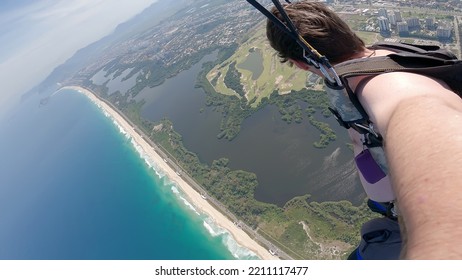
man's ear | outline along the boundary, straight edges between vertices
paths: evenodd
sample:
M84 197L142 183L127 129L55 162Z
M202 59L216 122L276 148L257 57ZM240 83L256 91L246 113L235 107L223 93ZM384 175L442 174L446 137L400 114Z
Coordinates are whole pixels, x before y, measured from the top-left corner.
M290 61L294 64L299 68L307 71L310 69L310 66L305 62L297 60L290 59Z

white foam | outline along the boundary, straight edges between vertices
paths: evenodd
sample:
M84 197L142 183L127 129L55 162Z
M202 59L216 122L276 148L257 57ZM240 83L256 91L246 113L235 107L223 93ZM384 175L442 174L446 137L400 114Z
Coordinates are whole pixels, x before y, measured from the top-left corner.
M178 198L191 210L199 216L201 215L196 209L181 193L175 185L172 185L171 189L174 194L177 195Z
M144 158L145 163L151 168L153 168L153 166L149 160L147 159L149 158Z
M234 257L238 259L258 259L258 256L253 252L244 247L240 246L233 238L229 232L215 224L211 218L207 217L203 220L203 225L212 237L221 237L223 243ZM110 118L119 129L120 133L127 137L127 139L131 139L131 143L140 156L149 168L153 169L160 179L165 177L165 176L152 159L147 155L143 149L123 128L115 119L111 117L109 113L105 111L99 103L94 102L103 112L106 117ZM198 215L201 215L196 209L181 193L173 182L166 182L166 185L171 185L171 190L187 207Z
M341 149L339 147L333 151L332 154L329 155L324 158L323 165L323 170L325 170L330 168L334 168L337 164L338 160L337 160L340 154Z
M234 257L238 259L250 260L251 259L259 259L257 255L253 252L246 248L241 246L236 242L231 234L226 230L218 226L214 222L211 218L207 218L203 221L203 225L212 237L221 237L223 243Z
M118 125L119 130L122 134L127 135L128 133L124 130L125 129L116 122L116 125Z
M144 161L149 168L152 169L159 178L163 178L165 175L162 171L158 166L154 160L149 157L143 149L118 122L104 109L100 101L90 99L103 113L106 117L110 119L113 123L119 130L120 133L125 136L126 139L130 141L132 145L138 153L140 157L140 158L144 159ZM85 94L80 90L76 90L79 92L83 94Z
M144 150L143 149L136 141L132 139L131 142L133 146L140 156L142 158L144 158L145 154Z
M161 171L159 170L161 169L158 169L156 164L154 163L153 169L158 177L161 178L162 178L166 175Z
M179 190L174 186L172 186L171 189L174 194L180 194Z
M161 179L166 176L158 166L156 162L150 157L148 155L140 145L138 145L136 141L135 142L133 138L127 138L130 139L133 146L138 153L141 159L143 159L147 166L154 171L158 178L159 177Z
M200 214L193 205L182 196L180 196L180 198L186 206L187 206L198 215L200 215Z
M214 236L218 236L218 235L208 223L204 220L203 223L204 226L211 236L216 237Z
M102 110L103 114L112 121L117 128L118 128L120 133L124 135L126 139L131 139L131 137L128 132L124 129L122 125L115 120L117 119L115 119L104 109L100 103L95 101L96 102L92 102L101 110Z

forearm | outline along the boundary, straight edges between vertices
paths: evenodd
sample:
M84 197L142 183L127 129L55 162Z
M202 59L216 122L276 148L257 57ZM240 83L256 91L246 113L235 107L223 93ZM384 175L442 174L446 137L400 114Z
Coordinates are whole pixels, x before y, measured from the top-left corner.
M462 245L459 241L462 237L462 174L460 170L462 165L462 135L458 133L462 128L462 114L458 104L446 104L441 100L431 97L415 97L400 103L393 112L390 118L385 136L385 149L389 163L394 187L397 197L402 220L406 228L407 250L404 254L404 258L421 259L462 259Z

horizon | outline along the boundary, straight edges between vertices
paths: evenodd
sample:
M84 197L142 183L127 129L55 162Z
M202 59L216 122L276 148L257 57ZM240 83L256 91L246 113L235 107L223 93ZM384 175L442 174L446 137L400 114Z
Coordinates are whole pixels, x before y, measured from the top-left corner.
M114 32L117 26L131 19L158 0L123 0L119 1L101 0L96 1L86 0L54 1L46 0L36 1L25 0L21 1L1 1L0 6L0 41L4 42L0 52L0 76L2 80L3 93L0 97L0 120L18 103L22 95L44 80L53 70L75 54L79 50Z

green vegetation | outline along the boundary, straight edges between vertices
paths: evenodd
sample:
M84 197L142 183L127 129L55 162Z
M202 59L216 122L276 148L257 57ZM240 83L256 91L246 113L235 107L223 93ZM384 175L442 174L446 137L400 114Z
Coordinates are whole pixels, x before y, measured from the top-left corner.
M185 31L170 44L163 48L152 42L147 47L150 52L143 52L150 59L136 59L131 56L142 49L131 49L122 44L124 50L114 48L116 54L104 68L113 80L130 68L130 73L121 80L126 80L136 75L136 84L125 96L118 92L108 95L107 84L94 85L89 79L104 66L87 67L89 72L76 77L76 81L97 93L120 111L151 140L170 156L213 198L219 201L233 214L295 259L344 259L358 243L360 227L364 222L378 216L369 210L365 202L356 207L347 201L321 202L312 201L309 194L293 198L282 207L256 200L254 195L259 183L256 175L247 171L231 169L229 160L225 158L216 159L210 164L201 163L198 155L184 147L181 135L174 130L174 124L166 119L154 123L140 117L144 102L136 102L133 98L145 88L157 86L200 61L203 57L218 50L216 62L206 62L197 78L196 87L202 87L206 93L206 105L222 114L220 132L216 137L232 140L238 135L244 120L266 105L278 107L282 120L289 124L307 121L320 132L320 138L312 144L317 148L323 148L336 139L335 133L324 120L331 116L328 108L329 102L322 88L322 81L306 72L280 63L279 59L267 42L262 24L249 33L243 31L256 25L252 22L242 29L243 35L228 31L237 26L241 27L246 13L240 19L238 13L220 13L217 17L215 11L222 10L220 5L229 4L226 0L212 1L196 19L189 7L164 22L168 24L149 28L144 34L145 38L161 38L175 26L179 28L176 32ZM376 16L366 16L343 13L341 15L354 30L367 30L366 27L376 25ZM256 78L249 69L242 68L249 55L256 52L261 56L262 73ZM357 31L358 35L369 45L383 39L377 32ZM423 34L411 34L405 41L413 44L415 38L422 38ZM453 17L435 15L436 20L453 21ZM182 56L175 56L185 46L189 46L191 50L185 51ZM403 16L425 18L421 15L403 12ZM207 9L214 15L214 19L205 19ZM222 47L224 42L238 42L226 48ZM201 8L203 4L198 1L194 9ZM195 22L186 27L183 22ZM242 36L239 42L233 40L238 36ZM354 146L347 144L351 151ZM200 108L201 114L206 109ZM461 27L458 35L462 35Z
M274 105L278 107L282 120L289 124L294 122L301 123L305 118L320 131L320 140L312 144L318 148L325 148L328 144L336 139L335 133L328 124L316 118L315 114L318 109L325 118L330 117L331 113L328 109L329 101L324 91L320 91L320 85L316 83L309 83L307 79L307 73L281 64L275 56L271 54L262 29L258 29L255 33L230 55L226 57L221 55L216 64L209 63L205 64L202 71L198 76L196 86L203 88L207 95L206 105L211 106L222 113L223 119L221 123L220 132L216 137L231 140L235 138L239 132L242 122L256 111L268 105ZM252 80L252 73L248 70L237 67L246 59L247 54L262 49L264 70L257 80ZM308 107L304 114L302 107Z
M277 209L277 206L256 201L254 198L254 192L257 185L257 179L255 174L240 170L231 170L228 166L229 160L224 158L216 160L209 166L200 162L196 154L189 151L183 146L180 135L173 130L173 125L169 120L165 120L144 128L151 131L150 138L169 152L183 168L189 174L204 188L215 198L225 205L230 211L242 219L247 224L255 228L258 224L258 220L261 214L269 208ZM151 126L162 127L159 131L150 129Z
M358 208L345 201L324 203L310 202L309 195L292 199L282 208L275 205L257 201L254 197L255 188L259 185L255 174L241 170L233 170L228 166L229 160L225 158L215 160L210 166L201 162L196 154L186 149L183 144L181 135L174 131L172 122L165 119L157 123L153 123L140 117L140 112L143 102L127 102L120 94L116 93L106 97L154 142L168 152L183 169L213 197L222 203L227 209L241 220L296 259L344 259L352 249L359 241L359 229L362 222L374 216L364 203ZM318 100L321 94L315 92L311 94L300 92L289 96ZM224 96L233 99L231 104L240 104L238 97ZM309 107L311 112L317 108L323 108L322 101L318 105ZM273 100L280 102L288 96L277 96ZM249 112L252 107L248 106Z
M234 139L240 131L240 127L244 119L248 117L257 110L248 105L245 99L240 99L235 95L226 95L218 94L213 87L205 77L208 70L212 67L212 63L205 63L201 72L198 76L196 87L202 87L206 93L206 106L212 107L217 111L221 112L223 117L220 127L220 132L216 137L220 139L223 138L229 140Z
M267 42L262 25L252 33L250 33L248 39L240 45L230 57L225 60L221 60L207 72L206 77L211 85L213 85L214 91L223 95L233 95L245 98L250 106L254 108L258 107L263 99L269 97L275 89L281 93L287 93L293 90L301 90L306 87L308 73L280 63L278 58ZM263 72L254 81L252 72L246 69L241 68L238 66L244 63L248 55L256 50L260 51L263 59L262 63L263 67ZM235 86L230 87L224 78L231 73L236 71L240 73L239 81L245 91L244 95L235 93ZM237 77L237 74L232 75ZM234 78L235 82L238 79Z
M305 89L303 90L284 95L280 95L275 92L271 95L269 99L265 99L265 101L278 107L284 121L288 123L294 122L298 123L302 122L303 116L301 105L302 104L308 105L305 111L305 113L309 122L320 131L320 140L312 144L317 148L325 148L331 141L335 141L336 137L335 132L331 129L327 123L315 119L315 113L319 110L325 118L332 116L329 110L329 101L325 93L321 91L318 91Z
M374 32L359 31L355 33L364 41L366 45L371 45L375 43L380 40L384 40L383 39L379 34Z
M216 78L213 78L210 82L212 86L216 87L217 85L218 78L221 76L221 73L219 73L214 77Z
M357 208L347 201L318 203L309 200L309 195L298 197L291 200L282 208L275 205L258 201L253 196L258 183L255 174L240 170L233 170L228 167L229 160L225 158L215 160L210 166L200 162L196 154L189 151L183 146L180 135L173 130L173 124L166 119L158 123L144 125L144 130L149 131L150 138L169 152L189 175L207 191L209 195L220 201L225 207L240 219L271 241L279 246L295 259L344 259L352 249L359 241L359 230L362 223L376 216L367 207L365 202ZM153 129L153 127L162 127L162 129Z
M320 140L314 143L313 145L317 148L325 148L331 141L335 141L336 140L336 136L334 131L328 126L328 124L315 120L311 115L309 119L309 120L311 124L317 128L321 133L320 136Z
M312 144L317 148L325 148L330 142L335 141L336 137L335 132L331 129L327 123L317 120L314 115L319 110L325 118L330 117L331 113L328 109L329 101L324 91L310 90L305 88L299 91L293 91L289 94L280 95L276 90L268 97L262 99L258 106L254 107L250 105L255 99L248 102L243 98L240 99L234 95L225 95L217 93L213 87L208 81L204 75L209 67L205 66L202 72L198 77L197 86L203 87L207 95L206 106L212 106L222 113L223 117L220 128L220 132L217 136L219 139L224 138L230 140L234 139L240 131L240 127L245 118L249 117L256 111L269 104L277 106L281 115L281 119L289 124L293 122L298 123L302 123L304 116L301 104L309 107L304 111L308 121L320 131L320 140Z
M357 14L341 14L341 16L340 17L347 22L350 27L354 30L364 30L367 24L367 17Z
M234 90L239 96L244 97L245 93L244 94L244 89L241 83L240 78L241 80L241 75L236 68L236 63L235 61L230 64L227 72L224 78L224 84L230 89Z
M310 194L294 198L281 207L256 200L254 194L259 182L255 174L242 170L234 170L229 167L229 160L225 158L217 159L209 165L201 162L195 153L186 149L183 144L181 135L174 130L174 124L166 119L153 123L142 118L140 111L145 102L136 102L132 98L144 88L158 85L168 78L198 62L206 54L215 49L210 48L168 67L148 62L117 69L117 73L121 73L128 68L132 68L130 76L138 73L136 86L125 95L118 93L107 95L106 85L96 86L91 83L84 85L97 92L120 110L151 140L172 156L175 160L209 195L222 203L230 212L283 250L295 259L345 259L348 254L359 242L359 231L362 223L375 216L364 203L357 207L346 201L318 203L310 200ZM308 121L320 131L320 139L312 144L319 148L326 147L336 136L333 130L325 123L318 119L330 117L327 96L320 88L318 83L304 72L280 64L277 57L272 54L263 36L262 29L251 35L240 47L236 45L220 50L217 56L218 63L204 63L203 68L197 79L196 86L203 88L206 93L206 104L222 114L221 130L217 137L231 140L238 135L242 122L258 110L266 106L277 106L281 115L281 119L288 123L301 123L304 119ZM252 80L252 72L238 67L244 60L247 54L261 49L264 71L256 80ZM116 64L112 64L109 68L115 71Z
M116 71L117 73L121 73L127 69L131 69L130 73L124 78L125 80L129 79L136 74L137 76L137 81L135 86L129 90L128 94L133 97L137 95L141 90L147 87L154 87L160 85L167 79L176 75L182 71L187 69L201 60L204 56L213 52L218 48L216 47L209 47L211 48L204 49L190 56L178 61L171 65L165 65L158 61L147 60L142 62L137 62L133 64L123 64L112 63L107 65L104 69L110 73ZM119 68L122 64L124 67Z

